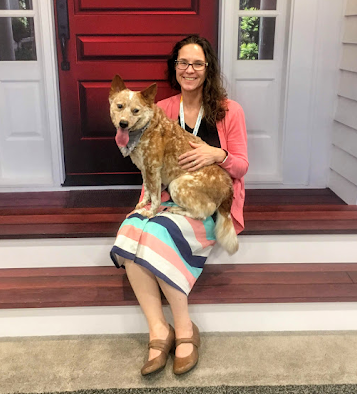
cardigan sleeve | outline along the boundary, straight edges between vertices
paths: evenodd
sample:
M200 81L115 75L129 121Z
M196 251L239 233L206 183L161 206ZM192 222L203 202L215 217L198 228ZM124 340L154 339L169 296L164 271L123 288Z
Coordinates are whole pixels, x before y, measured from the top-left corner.
M171 119L173 120L177 120L179 111L179 104L181 95L179 94L178 94L162 100L158 102L157 101L157 106L164 110L165 114Z
M156 103L158 107L162 108L167 115L167 113L170 101L167 99L163 99L165 100L162 100Z
M228 153L226 160L219 165L223 168L230 174L232 178L240 179L247 173L249 164L247 150L247 136L244 113L242 107L236 102L229 100L228 105L228 111L224 119L216 126L222 128L225 141L225 146L222 146Z

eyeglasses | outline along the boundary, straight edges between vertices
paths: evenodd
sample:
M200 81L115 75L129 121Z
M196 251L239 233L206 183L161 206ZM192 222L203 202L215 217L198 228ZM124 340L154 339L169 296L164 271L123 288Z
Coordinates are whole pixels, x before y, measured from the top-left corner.
M195 71L201 71L205 69L208 65L208 63L202 62L188 63L187 61L183 60L175 60L176 67L181 70L185 70L190 66L192 66Z

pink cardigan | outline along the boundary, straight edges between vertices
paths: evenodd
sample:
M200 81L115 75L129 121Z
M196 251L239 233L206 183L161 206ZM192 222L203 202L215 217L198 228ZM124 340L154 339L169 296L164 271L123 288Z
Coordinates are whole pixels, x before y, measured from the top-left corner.
M244 228L243 208L245 199L244 176L247 172L249 164L247 154L247 137L244 113L242 107L234 101L228 99L228 110L225 117L222 121L217 122L217 127L221 148L228 151L228 155L226 161L220 165L223 168L230 174L233 180L234 196L231 211L234 224L237 234L241 232ZM168 117L174 120L178 120L179 110L179 106L181 94L179 94L158 102L157 105L163 109ZM162 197L165 201L169 197L163 194Z

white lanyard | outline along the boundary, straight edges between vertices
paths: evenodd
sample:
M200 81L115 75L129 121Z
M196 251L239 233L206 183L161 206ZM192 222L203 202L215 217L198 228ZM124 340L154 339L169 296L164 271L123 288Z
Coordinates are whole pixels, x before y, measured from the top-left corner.
M193 132L194 135L197 136L198 130L200 126L204 110L202 104L201 106ZM180 106L180 124L183 129L185 129L185 122L184 117L183 102L182 97L181 95Z

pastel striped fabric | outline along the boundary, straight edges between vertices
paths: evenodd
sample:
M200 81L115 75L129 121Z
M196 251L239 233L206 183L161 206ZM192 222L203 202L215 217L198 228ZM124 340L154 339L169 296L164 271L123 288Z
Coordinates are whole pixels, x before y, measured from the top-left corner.
M176 204L169 202L162 203L159 214L150 219L136 213L129 216L122 224L119 229L115 243L110 253L113 262L119 268L123 265L124 259L129 259L150 270L153 274L184 293L188 295L202 271L205 262L215 243L214 229L215 225L214 220L210 217L203 221L193 219L180 215L167 212L167 208Z

